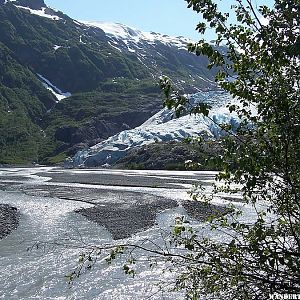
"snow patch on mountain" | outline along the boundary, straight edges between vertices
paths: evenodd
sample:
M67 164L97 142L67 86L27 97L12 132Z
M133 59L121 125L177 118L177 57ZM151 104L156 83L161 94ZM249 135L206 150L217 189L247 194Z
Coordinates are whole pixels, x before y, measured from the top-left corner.
M54 85L47 79L41 75L39 74L36 75L41 79L41 80L44 87L51 91L53 95L57 98L58 102L68 97L72 96L72 94L68 92L62 92L59 88Z
M179 118L173 118L173 111L166 109L162 110L149 119L139 127L129 130L125 130L86 150L80 151L74 157L73 162L75 166L97 166L110 164L114 164L116 161L125 156L129 149L157 142L180 141L186 138L201 136L207 138L218 138L225 134L217 124L231 124L233 128L237 128L240 121L236 114L231 114L225 105L233 100L227 93L220 91L200 92L190 97L195 104L199 102L208 103L213 106L208 118L200 115L186 115Z
M58 49L64 47L59 45L54 45L53 48L55 51L58 50Z
M28 7L26 7L15 5L18 8L24 9L28 11L32 14L37 15L41 17L50 18L48 19L56 20L56 21L61 19L61 18L55 15L53 15L46 13L46 9L48 8L44 7L40 9L42 10L35 10Z
M62 19L60 17L56 15L57 11L49 7L45 4L43 0L37 1L28 1L25 5L23 1L15 0L5 0L3 4L11 3L16 7L20 9L22 9L30 13L31 14L46 18L48 18L57 21Z
M108 42L109 45L114 48L120 52L122 52L122 50L116 46L114 45L110 42Z

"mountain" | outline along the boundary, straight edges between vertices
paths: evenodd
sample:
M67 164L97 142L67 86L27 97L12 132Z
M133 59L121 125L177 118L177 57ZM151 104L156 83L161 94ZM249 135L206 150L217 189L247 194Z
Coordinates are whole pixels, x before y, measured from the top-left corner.
M42 162L51 163L63 160L67 156L75 154L79 150L94 145L122 131L137 127L162 108L160 92L157 83L159 76L163 74L171 77L178 86L190 93L217 89L213 80L215 72L206 70L207 60L202 57L197 57L186 50L188 40L182 37L170 37L156 33L147 33L119 24L80 22L46 6L43 0L0 0L0 159L0 163L11 163Z
M94 28L99 28L103 30L108 38L108 43L113 47L122 53L134 55L149 72L153 78L163 75L167 75L173 79L176 85L193 92L215 88L214 77L214 73L207 69L208 60L204 57L198 57L188 52L187 47L192 41L182 36L176 37L172 37L153 32L144 32L118 23L92 22L85 22L83 23Z

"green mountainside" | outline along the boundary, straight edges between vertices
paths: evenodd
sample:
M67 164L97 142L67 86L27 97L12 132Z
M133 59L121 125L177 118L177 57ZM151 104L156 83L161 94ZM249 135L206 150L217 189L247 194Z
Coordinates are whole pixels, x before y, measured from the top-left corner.
M37 161L39 150L42 145L43 133L40 125L42 119L48 110L55 105L56 98L47 90L30 70L13 58L13 53L1 43L0 44L0 130L0 162L9 163L23 163L29 161Z
M0 164L19 164L31 162L46 163L53 163L61 161L67 156L72 155L78 150L94 144L122 130L138 126L161 108L160 92L157 86L158 76L162 73L173 76L177 81L186 84L187 90L192 91L196 87L206 89L213 85L204 79L214 77L204 69L205 61L198 62L195 56L184 50L179 50L159 43L152 47L151 59L156 61L151 68L135 54L129 51L121 51L111 44L109 39L103 30L79 23L60 12L56 12L45 6L43 0L20 0L12 2L1 0L0 5ZM47 82L65 92L72 95L60 101L47 87ZM29 12L28 8L42 11L51 17L42 17ZM199 69L199 75L195 70Z

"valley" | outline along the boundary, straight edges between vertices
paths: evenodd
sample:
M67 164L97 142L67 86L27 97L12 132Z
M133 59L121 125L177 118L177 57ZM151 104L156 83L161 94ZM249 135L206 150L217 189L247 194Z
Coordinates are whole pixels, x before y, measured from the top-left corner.
M119 23L87 22L75 20L47 6L43 0L0 0L0 213L0 236L1 262L0 289L4 299L46 299L50 298L69 299L133 299L149 297L153 299L183 299L183 293L164 291L157 284L173 281L177 274L164 271L165 267L162 263L155 272L149 272L148 263L143 262L138 266L139 280L134 280L121 272L126 256L113 265L105 264L106 251L99 256L99 265L89 274L84 274L68 288L66 276L76 267L76 262L86 247L94 245L110 247L123 243L163 246L171 232L176 218L187 218L195 228L207 228L206 219L213 214L226 214L228 201L220 197L209 207L204 203L191 201L188 193L195 184L202 184L210 194L217 168L216 164L206 164L206 160L219 154L217 142L211 155L202 154L200 146L189 144L186 139L201 135L213 138L223 135L209 120L185 115L178 119L173 119L173 112L163 108L163 97L158 83L161 76L170 76L178 88L197 102L203 101L215 106L215 117L234 123L239 120L229 118L222 110L230 98L217 87L214 81L215 69L207 70L207 59L188 52L187 47L191 41L183 37L172 37L153 32L144 32ZM183 171L187 157L201 161L207 171ZM136 254L143 261L146 253L140 251ZM162 157L162 153L169 153L167 158ZM132 170L128 169L158 169L154 170Z
M59 299L64 300L161 300L294 299L300 293L299 224L300 191L299 168L300 38L299 33L300 3L294 0L230 1L200 0L164 1L87 1L35 0L0 0L0 299L11 300ZM194 41L181 35L193 37Z
M7 299L45 299L59 297L63 299L144 299L155 293L152 299L185 299L182 293L161 290L157 283L167 283L171 285L177 273L165 270L164 264L159 264L155 270L151 270L145 257L148 253L140 252L135 253L142 260L136 267L137 273L135 279L123 273L122 268L127 259L126 255L110 265L105 262L106 252L99 256L99 260L90 272L84 273L69 287L65 277L76 267L78 259L85 247L116 245L126 243L142 244L147 247L161 247L168 238L176 219L183 217L190 221L194 229L209 232L205 221L212 213L224 213L229 201L217 197L210 208L204 203L192 201L187 193L194 183L202 183L209 194L216 172L136 171L91 169L87 170L68 170L51 167L41 167L37 168L16 168L0 169L0 203L8 203L19 210L19 225L13 233L0 241L1 254L0 259L2 270L0 277L0 289L3 297ZM251 207L241 203L238 197L235 203L247 212L245 218L252 219ZM35 247L37 242L41 247Z

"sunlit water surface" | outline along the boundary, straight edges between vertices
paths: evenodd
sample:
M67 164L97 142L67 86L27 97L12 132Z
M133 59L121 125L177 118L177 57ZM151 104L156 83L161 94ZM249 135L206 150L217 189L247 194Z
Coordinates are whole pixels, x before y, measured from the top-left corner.
M140 266L137 276L133 279L122 272L122 265L119 261L108 266L105 261L96 265L92 271L76 279L72 286L68 285L65 276L70 273L76 265L81 250L76 248L69 249L63 246L54 246L48 245L44 248L38 249L31 249L35 241L53 241L73 245L98 244L112 242L111 236L105 229L75 213L74 210L83 207L88 207L88 204L41 197L33 197L18 193L0 192L1 203L8 203L20 209L21 213L20 226L10 236L0 241L0 263L1 267L0 278L0 299L145 299L159 290L156 284L163 280L168 280L162 273L163 267L151 271L145 261L145 267ZM147 238L155 240L159 237L158 228L153 228L130 239L130 242L137 243ZM180 295L167 294L163 297L160 293L152 297L156 299L180 299ZM178 213L174 211L166 215L163 221L160 217L160 222L172 222ZM32 250L27 251L28 247Z

